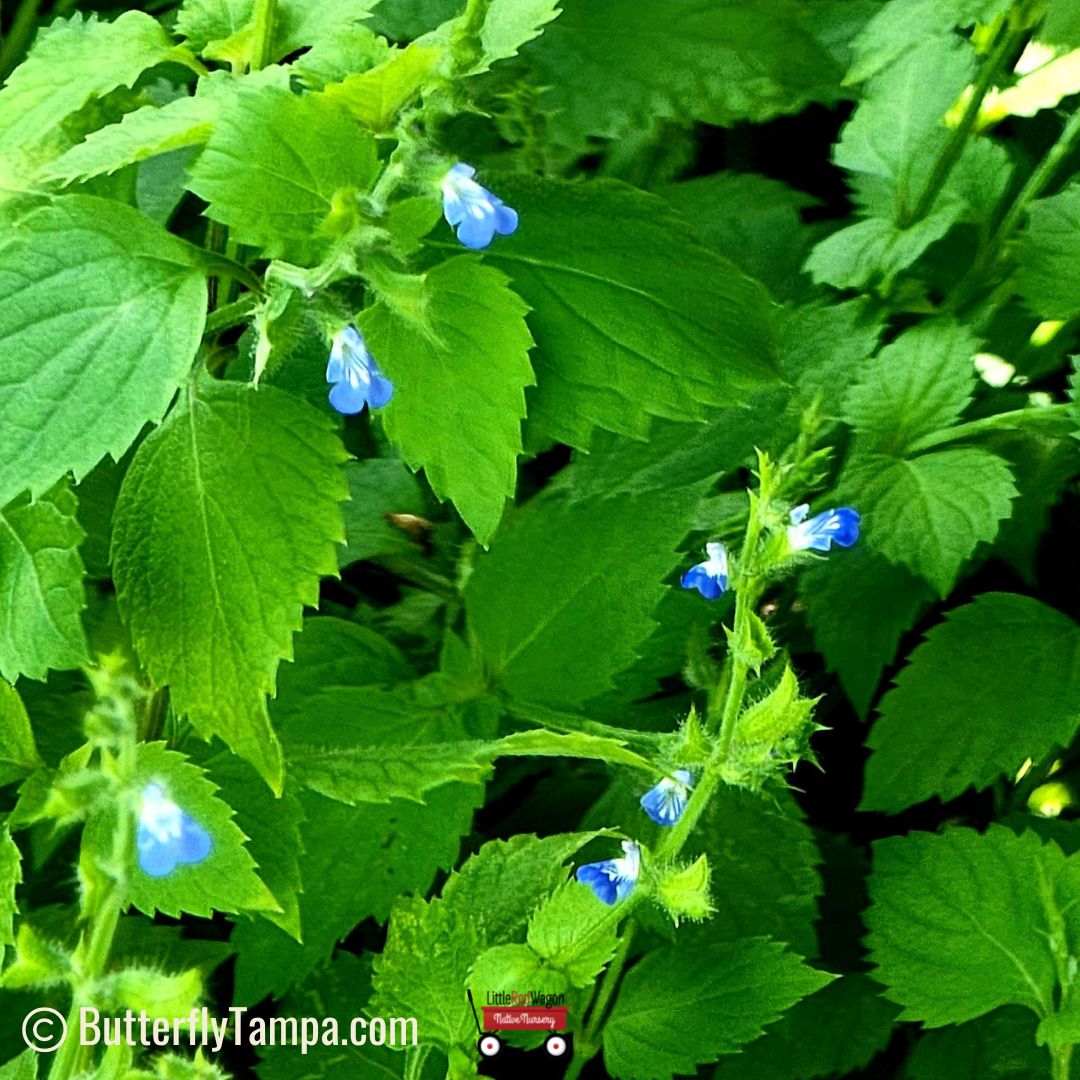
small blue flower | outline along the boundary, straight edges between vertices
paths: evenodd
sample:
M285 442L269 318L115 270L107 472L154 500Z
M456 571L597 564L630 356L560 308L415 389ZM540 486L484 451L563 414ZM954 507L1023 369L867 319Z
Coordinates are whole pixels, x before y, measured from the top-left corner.
M637 880L640 870L640 855L638 845L631 841L622 841L622 848L625 856L581 866L576 872L577 880L588 886L603 903L612 905L628 896Z
M373 409L385 406L393 396L393 385L383 374L368 349L361 333L355 326L349 325L334 336L326 373L327 382L334 384L329 393L329 402L338 412L350 415L360 413L366 405Z
M711 542L706 544L707 560L696 565L682 575L680 582L684 589L696 589L705 599L714 600L718 598L726 591L728 580L728 556L723 543Z
M693 776L689 770L675 770L673 777L665 777L639 799L641 806L652 820L660 825L667 826L674 825L680 818L688 800L693 784Z
M809 504L801 504L790 512L791 525L787 530L788 547L793 551L810 550L825 553L829 551L833 543L845 548L851 547L859 538L860 515L853 508L843 507L821 513L808 520Z
M458 240L467 248L475 250L486 248L492 241L495 234L506 236L511 234L518 228L518 213L473 179L476 170L467 164L457 163L446 175L441 184L444 216L449 225L455 228Z
M192 820L179 806L165 795L163 790L157 783L150 783L142 792L136 838L139 865L146 874L153 877L164 877L171 873L178 864L195 864L203 861L210 854L212 843L209 834Z

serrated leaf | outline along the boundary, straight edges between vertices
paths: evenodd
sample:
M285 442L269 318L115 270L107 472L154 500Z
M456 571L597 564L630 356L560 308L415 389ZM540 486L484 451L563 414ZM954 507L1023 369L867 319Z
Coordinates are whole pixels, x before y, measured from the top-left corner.
M934 243L943 237L958 219L954 206L944 205L909 226L903 227L886 218L872 217L839 229L815 246L806 261L805 269L817 283L830 285L839 289L858 289L877 284L884 293L891 289L896 277L910 266Z
M1068 320L1080 313L1080 211L1080 183L1073 183L1056 195L1034 202L1029 211L1029 224L1021 235L1016 249L1019 264L1016 280L1017 289L1030 309L1045 319Z
M374 1007L385 1015L415 1015L424 1040L447 1050L459 1045L471 1047L475 1039L474 1021L465 992L469 972L478 956L491 946L508 944L524 936L528 920L539 903L566 880L565 862L597 833L556 835L543 839L520 834L509 841L489 841L448 880L440 897L426 903L418 898L402 898L394 907L385 948L376 962ZM474 916L482 910L483 920Z
M56 130L61 122L96 97L100 97L121 86L132 86L146 69L170 59L174 46L160 24L145 12L126 11L113 22L100 22L93 16L76 15L66 20L58 19L39 33L29 56L15 68L0 94L0 138L6 151L0 159L0 189L29 170L28 165L51 154L40 148L50 139L62 149Z
M1078 930L1075 900L1080 884L1080 858L1066 858L1055 844L1043 844L1033 832L1018 836L1002 826L991 825L984 836L966 828L951 828L939 835L917 832L876 842L870 889L873 903L866 916L875 978L887 987L887 996L904 1007L900 1020L920 1020L930 1027L962 1023L1006 1004L1024 1005L1042 1016L1054 1011L1055 966L1050 943L1058 925L1073 939Z
M905 461L872 454L857 460L845 472L842 482L846 498L863 515L865 540L876 552L922 576L942 598L948 594L979 541L991 541L997 533L1000 521L1010 513L1010 501L1017 494L1008 464L996 455L980 448L961 448L928 453Z
M777 380L768 297L764 290L725 261L705 250L663 200L610 180L578 184L507 176L496 184L498 195L519 212L522 224L513 237L491 247L485 260L501 267L533 310L528 320L539 350L534 358L539 386L529 399L530 423L552 438L586 450L594 427L640 438L646 434L650 415L677 420L706 419L713 408L744 405L750 389Z
M146 423L160 419L192 363L201 338L206 310L206 285L192 249L131 208L107 200L75 195L60 197L29 212L6 230L0 245L0 339L4 340L5 379L0 389L0 427L5 433L5 451L0 467L0 506L29 488L32 497L44 493L70 470L80 479L107 453L119 459Z
M148 105L126 114L120 123L100 128L43 169L40 174L42 179L68 183L114 172L136 162L180 148L200 145L208 139L218 112L218 104L211 96L180 97L162 106Z
M923 1031L905 1062L909 1080L955 1080L964 1074L989 1080L1045 1080L1047 1069L1046 1051L1037 1048L1034 1040L1037 1018L1026 1008L1009 1006L962 1025Z
M16 888L23 880L20 850L12 838L8 828L0 825L0 964L4 960L6 948L15 943L13 919L17 910L16 895Z
M490 0L477 36L479 52L460 72L465 75L481 74L489 70L493 63L517 56L520 48L541 35L546 25L560 15L560 5L564 0ZM447 46L463 26L465 16L444 22L419 39L417 43L423 46Z
M199 864L180 864L166 877L150 877L139 867L133 827L126 868L128 902L151 917L157 911L176 917L183 912L208 918L213 911L274 910L276 903L256 872L255 862L245 846L246 837L233 820L233 811L217 795L217 786L182 754L165 748L165 743L140 743L131 792L141 792L146 785L156 783L200 827L209 834L213 845L210 854ZM83 846L91 855L107 862L111 857L116 812L132 812L128 807L111 807L96 814L86 825Z
M0 614L0 675L12 681L20 674L43 680L49 668L61 670L76 667L88 661L88 646L79 616L86 605L83 584L84 568L78 549L84 535L75 517L76 500L68 485L62 483L33 502L22 496L0 511L0 594L6 598Z
M575 706L612 688L612 677L632 664L638 648L655 627L650 615L667 587L661 583L680 559L676 551L703 490L701 483L667 492L574 503L553 499L536 499L508 521L489 554L478 559L465 595L469 623L492 673L507 691L519 698L557 706Z
M697 930L681 932L675 946L650 953L627 974L603 1032L605 1066L617 1080L658 1080L689 1073L727 1053L734 1053L757 1037L797 1001L827 985L834 977L810 968L781 945L759 938L728 944L713 943ZM682 1009L671 1010L671 993L677 986Z
M303 946L269 923L240 923L232 937L238 953L236 1001L252 1004L269 993L278 996L313 970L356 925L370 916L384 923L394 900L404 892L427 893L438 870L449 870L457 860L461 836L469 831L476 807L482 802L483 788L473 785L451 784L430 793L425 805L395 799L389 806L366 806L360 811L305 790L297 793L304 817L300 827L302 849L298 861L304 892L298 897ZM413 675L403 656L387 641L371 631L340 619L308 618L296 642L296 661L281 668L277 697L271 703L272 715L287 748L311 738L311 732L340 732L347 738L351 728L363 728L375 697L358 698ZM408 714L399 713L399 722L408 720Z
M323 88L327 98L341 103L356 121L376 132L385 132L392 128L400 112L422 89L442 56L440 49L413 44L402 50L395 50L381 63L366 71L350 75L342 81L328 84Z
M894 65L908 53L930 38L947 36L952 29L969 27L977 23L987 24L1010 7L1010 0L894 0L881 6L853 43L853 61L846 77L847 82L861 82Z
M216 59L226 59L241 67L249 66L253 53L255 0L184 0L177 13L175 30L193 50ZM277 61L303 47L316 45L335 32L368 17L367 7L374 7L377 0L367 5L354 0L321 0L316 5L305 0L278 0L275 4L272 35L265 58L267 62Z
M812 833L792 798L782 792L775 801L726 786L717 793L704 814L699 842L690 846L706 853L715 884L711 899L716 910L710 923L712 940L735 941L764 934L786 943L805 957L817 954L817 937L814 927L822 884L817 868L822 859Z
M345 478L337 465L346 456L328 420L310 407L276 389L207 380L190 384L180 404L139 449L126 475L114 516L113 567L121 609L144 667L158 685L169 685L175 709L188 715L204 738L219 735L238 753L250 760L274 788L281 785L281 752L266 711L266 694L273 692L278 661L291 655L291 637L300 624L303 606L317 603L319 576L337 573L336 544L344 540L339 504L346 496Z
M40 758L35 743L34 736L26 709L17 691L5 681L0 678L0 786L21 778L40 764Z
M866 366L859 381L848 391L842 417L859 435L859 449L899 457L911 451L921 438L954 425L971 400L975 378L973 359L978 349L978 339L964 325L944 323L926 323L906 332L881 350L874 362Z
M381 414L386 431L413 470L422 468L437 497L451 499L481 544L488 545L516 483L516 458L521 449L520 423L525 414L524 388L535 382L527 354L532 342L524 317L527 308L500 273L469 257L458 257L437 266L424 276L424 322L414 322L382 302L367 310L358 321L375 358L395 385L394 398ZM447 414L467 418L465 425L447 425Z
M238 756L220 754L206 763L208 777L221 789L221 797L234 810L236 822L247 838L247 848L259 869L259 874L280 911L263 911L263 915L297 940L301 939L300 901L303 885L300 868L303 811L295 793L288 791L276 798L255 770Z
M811 101L835 101L839 95L840 66L811 32L812 18L799 3L748 0L666 0L662 7L627 6L617 0L562 0L563 12L529 53L539 83L552 88L548 95L551 109L559 113L556 132L574 146L590 134L614 138L660 119L696 120L727 127L738 121L762 122L783 114L798 112Z
M744 273L766 285L774 297L789 300L800 288L799 274L813 234L801 219L801 211L817 204L818 199L770 178L758 174L726 171L665 186L659 191L683 216L706 247L737 265Z
M209 203L208 216L230 227L237 241L259 247L269 256L281 256L295 246L305 253L330 239L324 228L340 200L368 190L379 170L373 135L358 129L343 105L319 93L296 94L273 85L258 88L242 88L217 121L205 148L190 170L190 190Z
M530 919L527 932L527 943L532 950L549 965L563 973L572 987L589 987L612 957L618 943L617 929L590 889L576 881L568 881L539 906Z
M927 635L880 704L880 716L868 739L873 752L867 767L863 801L864 808L894 812L935 795L947 801L970 787L985 788L1003 773L1014 773L1027 757L1041 761L1057 746L1068 746L1080 725L1080 628L1073 620L1036 600L1013 594L989 593L954 611ZM1007 641L1007 659L999 654Z
M919 613L929 605L934 595L929 586L902 566L889 562L865 545L858 545L842 560L825 561L806 568L799 577L799 592L807 608L807 619L813 632L814 641L830 669L837 674L847 696L860 716L866 717L884 669L893 661L903 633L914 625Z
M739 1055L722 1058L711 1075L711 1080L813 1080L820 1077L845 1075L868 1066L877 1053L885 1048L891 1036L896 1008L880 996L880 988L864 974L845 975L797 1003L759 1039L750 1044Z

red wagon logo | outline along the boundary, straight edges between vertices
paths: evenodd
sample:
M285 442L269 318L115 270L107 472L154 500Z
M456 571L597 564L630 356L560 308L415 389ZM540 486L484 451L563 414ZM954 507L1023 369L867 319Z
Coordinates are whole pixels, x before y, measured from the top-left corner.
M492 1058L499 1054L503 1047L503 1040L494 1032L503 1031L546 1031L550 1032L544 1043L544 1048L549 1055L556 1058L564 1056L569 1048L568 1040L563 1033L568 1029L567 1007L499 1006L482 1006L483 1022L481 1027L470 988L467 993L479 1034L478 1047L480 1054L486 1058Z

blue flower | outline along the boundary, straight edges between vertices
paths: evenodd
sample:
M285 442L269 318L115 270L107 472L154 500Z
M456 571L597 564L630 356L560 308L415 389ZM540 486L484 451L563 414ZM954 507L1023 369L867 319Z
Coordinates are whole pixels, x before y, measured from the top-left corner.
M165 795L163 790L157 783L150 783L142 792L136 838L139 865L146 874L153 877L164 877L171 873L178 864L195 864L203 861L210 854L212 843L209 834L192 820L179 806Z
M683 769L674 771L673 778L665 777L639 799L641 806L652 820L660 825L667 826L674 825L680 818L688 800L693 781L692 773Z
M859 537L860 516L853 508L843 507L821 513L808 520L809 504L801 504L789 512L792 524L787 530L788 547L793 551L810 550L827 553L834 542L841 547L851 547Z
M576 875L577 880L588 886L600 900L607 904L612 905L628 896L637 880L640 870L640 855L638 845L631 841L622 841L623 857L584 865L578 868Z
M723 543L711 542L706 545L707 560L696 565L682 575L680 582L684 589L696 589L705 599L712 600L719 598L726 591L728 580L728 556Z
M393 385L383 374L368 349L362 335L355 326L349 325L334 336L326 373L327 382L334 384L329 393L329 402L341 414L357 414L367 406L373 409L385 406L393 396Z
M486 248L496 234L508 236L518 228L518 213L473 179L476 169L460 162L446 174L441 184L444 217L450 226L455 227L458 240L466 247L475 250Z

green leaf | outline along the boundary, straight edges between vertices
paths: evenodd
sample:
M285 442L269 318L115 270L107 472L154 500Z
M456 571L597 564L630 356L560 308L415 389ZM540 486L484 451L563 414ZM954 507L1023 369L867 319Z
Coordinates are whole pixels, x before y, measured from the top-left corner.
M907 331L881 350L875 361L865 367L861 379L848 393L842 418L858 432L860 450L900 457L913 450L921 438L954 425L970 402L975 382L974 357L978 349L978 339L965 327L958 324L930 322Z
M870 889L873 903L866 916L875 978L887 987L887 996L904 1007L899 1019L921 1021L931 1027L962 1023L1006 1004L1024 1005L1042 1016L1054 1011L1055 964L1050 942L1064 932L1072 941L1080 928L1075 900L1080 884L1080 858L1066 858L1055 844L1043 844L1033 832L1018 836L1002 826L991 825L984 836L966 828L951 828L939 835L917 832L876 842Z
M393 50L383 62L368 70L350 75L342 81L328 84L323 88L327 98L343 105L356 121L376 132L386 132L392 128L400 112L422 89L432 74L442 54L439 49L413 44L402 50Z
M1026 757L1042 761L1056 746L1068 746L1080 725L1080 628L1070 618L1033 599L1013 594L989 593L950 613L919 645L880 706L880 716L868 739L873 752L867 767L863 801L864 808L894 812L936 795L947 801L970 787L985 788L1003 773L1015 773ZM1007 643L1008 661L1000 662L1002 643Z
M955 1080L959 1077L969 1076L987 1080L1045 1080L1047 1073L1046 1051L1037 1048L1034 1039L1037 1019L1028 1009L1010 1006L965 1024L922 1032L905 1064L910 1080Z
M184 0L177 14L175 30L193 50L214 59L222 59L242 68L249 66L253 56L255 0ZM271 38L266 62L276 61L304 47L316 45L330 35L367 17L367 8L378 2L363 4L355 0L322 0L317 5L305 0L276 0Z
M232 937L238 953L236 1000L251 1004L270 993L278 996L313 970L358 923L370 917L384 923L394 900L405 892L427 893L438 870L449 870L458 858L461 836L468 832L484 790L477 785L449 784L428 794L426 806L397 799L385 807L368 805L360 811L305 790L297 793L304 819L300 824L301 850L298 861L304 891L298 898L303 946L269 923L240 923ZM296 642L296 661L281 668L277 697L271 703L272 716L287 748L310 738L313 731L350 737L355 729L363 730L370 716L369 706L378 687L410 678L409 665L390 643L371 631L336 618L308 618ZM398 723L411 718L399 710Z
M303 606L317 603L319 576L337 572L336 544L344 539L338 503L347 495L344 477L337 465L345 455L329 421L310 407L276 389L207 380L189 386L179 406L141 446L126 475L114 516L113 567L121 608L141 660L155 683L170 686L175 709L189 716L204 738L219 735L238 753L250 760L274 788L281 783L281 751L266 712L266 694L273 692L278 661L291 655L291 637L300 624Z
M23 881L21 858L21 853L6 826L0 827L0 964L4 959L6 947L15 944L13 918L18 909L16 899L16 888Z
M78 549L84 535L75 517L76 499L66 482L60 484L33 502L22 496L0 511L0 593L6 598L0 614L0 676L13 681L20 674L43 680L49 668L61 670L76 667L88 661L88 648L79 615L86 605L83 586L84 568Z
M790 794L782 793L768 799L731 787L723 787L714 797L703 816L699 843L690 847L705 851L713 877L712 901L716 910L710 924L712 940L736 942L745 937L768 936L786 943L805 957L818 954L814 924L818 916L818 899L823 889L817 867L822 860L814 836Z
M547 24L560 15L560 6L565 0L489 0L477 38L478 53L469 59L460 73L466 75L474 75L488 71L493 63L517 56L520 47L540 36ZM419 39L418 43L424 46L449 46L459 31L465 27L465 15L443 23Z
M536 498L508 521L489 554L478 559L465 594L469 625L494 676L513 696L555 706L575 706L612 688L614 676L634 662L638 648L655 627L651 615L667 586L660 584L680 560L675 548L688 530L690 518L704 489L700 484L668 492L574 503L548 498Z
M39 176L45 180L56 180L65 183L113 173L120 169L153 156L181 148L201 145L207 141L218 113L218 103L210 96L180 97L162 106L148 105L126 114L120 122L99 129L43 169Z
M825 986L834 977L806 966L799 956L786 952L782 945L758 938L725 945L711 942L702 934L684 930L675 946L651 953L627 973L603 1033L604 1063L617 1080L653 1080L686 1074L757 1039L765 1025L775 1022L791 1005ZM677 992L681 1008L671 1010L672 994Z
M934 595L930 588L906 569L881 557L864 544L859 544L841 560L822 561L803 570L799 578L799 593L805 604L815 643L830 669L837 674L847 696L861 717L866 717L885 668L893 661L903 633L913 626L921 611L928 607Z
M508 176L494 185L500 198L519 211L522 224L515 236L493 246L484 258L505 271L533 311L528 321L538 347L535 363L539 386L529 399L530 422L549 437L586 450L594 427L640 438L646 434L650 415L685 421L709 418L712 408L744 405L750 389L776 379L769 299L763 289L702 247L664 201L610 180L578 184Z
M727 171L666 186L659 191L684 217L704 246L738 266L742 272L766 285L774 296L789 300L799 289L799 275L809 247L812 232L801 220L800 212L818 203L813 197L770 178L756 174Z
M395 396L382 414L385 430L412 469L423 468L434 493L441 499L450 498L481 544L489 544L516 483L516 456L522 450L520 425L525 413L525 387L535 383L527 354L532 342L524 318L527 308L508 286L504 276L472 257L458 257L437 266L425 275L422 323L394 310L388 303L377 304L357 320L375 357L395 386ZM469 418L465 425L448 425L447 415Z
M841 479L846 501L857 507L864 519L864 535L871 548L895 563L902 564L926 580L942 598L950 592L963 566L979 542L992 540L998 532L999 522L1010 513L1010 501L1017 494L1008 464L996 455L980 448L960 448L925 454L907 461L872 454L855 460Z
M5 343L5 378L0 390L0 427L5 433L5 449L0 468L0 507L28 488L32 496L42 495L70 470L80 479L107 453L119 460L146 423L160 419L192 363L201 338L206 308L206 282L194 261L197 252L136 211L119 203L85 196L65 196L30 211L0 240L0 337Z
M874 17L857 37L853 45L854 58L845 80L852 83L861 82L896 64L908 53L931 38L948 37L955 27L967 28L977 23L987 24L1010 7L1010 0L892 0L888 4L880 5Z
M783 114L798 112L811 101L835 101L839 95L840 66L812 33L813 17L803 5L783 0L722 0L705 4L698 0L668 0L660 13L647 6L627 6L617 0L562 0L563 12L529 53L538 83L552 88L547 96L550 109L559 114L556 132L574 146L591 134L614 138L660 119L694 120L727 127L738 121L762 122Z
M255 770L240 758L233 755L219 754L206 763L209 778L221 789L221 796L235 812L235 821L247 838L247 848L259 868L259 874L281 912L263 910L263 915L297 940L301 939L300 895L303 891L300 863L302 847L301 828L304 817L298 797L291 790L276 798Z
M414 39L437 28L441 24L459 15L465 7L465 0L380 0L369 25L378 33L399 41Z
M17 691L5 681L0 678L0 787L23 777L41 763L26 709Z
M245 846L246 837L233 820L233 810L216 796L217 786L182 754L165 748L165 743L139 743L137 766L130 792L136 797L149 783L156 783L196 824L210 834L213 847L206 859L197 864L182 864L166 877L150 877L139 867L133 831L126 869L128 902L151 917L157 911L177 918L182 912L209 918L214 910L225 912L273 910L277 905L256 872L255 862ZM96 814L85 826L84 848L100 861L111 859L116 813L131 813L133 808L112 806Z
M867 1067L878 1052L885 1049L890 1039L896 1008L879 996L880 988L864 975L854 974L844 976L797 1003L761 1038L750 1044L739 1055L723 1058L712 1073L712 1080L814 1080L819 1077L842 1076Z
M425 903L421 898L402 897L394 907L385 947L376 962L374 1007L384 1015L415 1015L423 1040L447 1050L457 1046L474 1046L475 1024L465 992L470 969L481 953L495 945L505 945L523 937L529 920L539 903L566 881L565 862L598 834L580 833L544 838L519 834L509 841L489 841L448 880L439 898Z
M0 95L0 142L7 150L0 158L0 190L19 179L33 162L52 155L42 147L50 141L62 148L57 129L61 122L92 100L122 86L132 86L146 69L170 59L175 48L159 22L140 11L126 11L111 23L80 15L57 20L39 32L29 56L10 75Z
M1080 231L1080 183L1073 183L1056 195L1033 202L1029 212L1029 224L1020 237L1016 250L1019 265L1016 280L1017 290L1030 308L1044 319L1068 320L1080 314Z
M348 462L345 467L349 488L349 501L343 505L346 540L346 547L339 557L342 566L359 560L391 555L417 554L418 546L403 529L394 526L387 520L388 514L423 515L427 510L421 484L401 461L395 458L374 458Z
M596 903L596 898L590 889L576 881L568 881L538 907L530 919L527 932L527 944L547 965L563 973L572 987L589 987L612 957L618 944L617 926L608 916L606 910Z
M858 289L874 284L886 293L892 286L895 278L910 266L934 243L943 237L957 220L955 208L949 204L938 207L925 217L905 227L885 218L872 217L840 229L815 246L805 264L805 269L817 283L827 284L839 289Z
M296 247L303 253L329 242L328 221L346 201L369 189L379 170L373 135L358 129L343 105L320 93L297 94L272 85L239 90L228 108L218 120L204 150L190 170L190 189L210 204L206 212L211 218L229 226L236 241L260 247L267 256L281 256Z
M0 1067L0 1080L36 1080L38 1073L38 1065L41 1054L33 1049L28 1049Z

